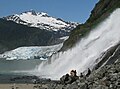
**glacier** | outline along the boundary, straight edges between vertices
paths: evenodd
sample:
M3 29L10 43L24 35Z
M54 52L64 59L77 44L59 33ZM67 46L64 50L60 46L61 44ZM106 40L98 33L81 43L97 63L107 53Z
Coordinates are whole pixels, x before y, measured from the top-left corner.
M36 59L43 60L47 60L52 54L57 52L57 51L61 49L59 48L61 48L63 44L61 42L61 44L49 46L35 46L23 47L19 47L13 50L5 52L6 53L0 54L0 58L5 58L7 60L18 60L23 59L21 60L34 59L32 60Z

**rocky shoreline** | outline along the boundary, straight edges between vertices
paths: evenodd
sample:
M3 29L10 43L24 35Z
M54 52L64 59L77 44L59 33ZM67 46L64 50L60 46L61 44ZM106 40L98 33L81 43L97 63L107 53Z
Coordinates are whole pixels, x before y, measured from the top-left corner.
M54 82L55 83L44 84L48 87L44 89L48 89L120 89L120 69L119 64L120 66L120 61L118 61L115 63L110 65L106 65L101 68L97 70L93 71L89 77L83 77L76 81L71 84L66 84L68 85L63 84L59 84ZM39 89L43 89L45 88L44 87L43 88L39 88ZM120 60L119 58L118 60Z
M13 77L9 80L12 82L8 84L16 84L16 86L21 84L22 82L23 86L28 86L24 84L31 84L33 88L34 89L120 89L120 69L119 64L120 66L120 61L119 61L120 59L117 59L119 60L115 63L110 65L106 65L98 69L93 71L90 75L89 77L85 77L85 76L81 78L80 78L76 81L71 84L61 84L60 81L53 80L47 79L41 79L35 76L19 76ZM0 85L1 87L1 83Z

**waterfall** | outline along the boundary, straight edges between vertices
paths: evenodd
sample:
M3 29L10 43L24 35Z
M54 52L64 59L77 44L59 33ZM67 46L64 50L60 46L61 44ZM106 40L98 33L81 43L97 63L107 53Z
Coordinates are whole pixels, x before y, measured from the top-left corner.
M81 39L79 43L77 43L75 47L63 53L59 53L59 54L53 56L50 64L44 63L40 64L38 68L35 69L36 73L36 75L42 75L47 78L58 79L63 75L70 72L71 69L73 69L77 70L78 74L81 72L85 71L87 68L91 68L95 65L96 59L100 57L100 55L111 47L118 43L120 40L120 9L116 9L106 20L101 23L94 29L85 37Z

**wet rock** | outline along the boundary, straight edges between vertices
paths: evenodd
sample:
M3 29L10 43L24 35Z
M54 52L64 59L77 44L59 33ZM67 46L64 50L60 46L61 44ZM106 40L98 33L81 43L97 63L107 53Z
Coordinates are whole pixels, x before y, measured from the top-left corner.
M94 89L108 89L108 87L101 85L99 85L99 86Z
M77 84L75 83L71 84L68 84L65 89L78 89L79 88Z
M64 89L64 85L60 84L61 85L57 85L55 89Z
M84 77L83 77L78 80L77 81L81 82L85 82L86 81Z
M82 89L88 89L88 84L86 83L80 83L79 88Z

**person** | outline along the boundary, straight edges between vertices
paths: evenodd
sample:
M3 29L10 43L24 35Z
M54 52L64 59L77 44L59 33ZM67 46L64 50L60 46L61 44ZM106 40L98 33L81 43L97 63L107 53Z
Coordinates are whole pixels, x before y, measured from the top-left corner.
M77 76L77 74L76 70L71 70L70 75L70 79L71 77L70 83L72 83L76 81L76 80L80 78Z
M80 78L82 78L83 77L83 73L80 73Z
M88 73L87 71L86 77L89 77L90 73L91 75L91 71L88 67Z
M65 75L60 78L61 83L64 84L70 84L74 82L78 79L80 78L77 76L77 74L76 70L71 70L70 73L70 75L68 74Z
M70 80L70 78L69 74L65 74L67 75L63 75L60 79L61 83L64 84L68 84Z

